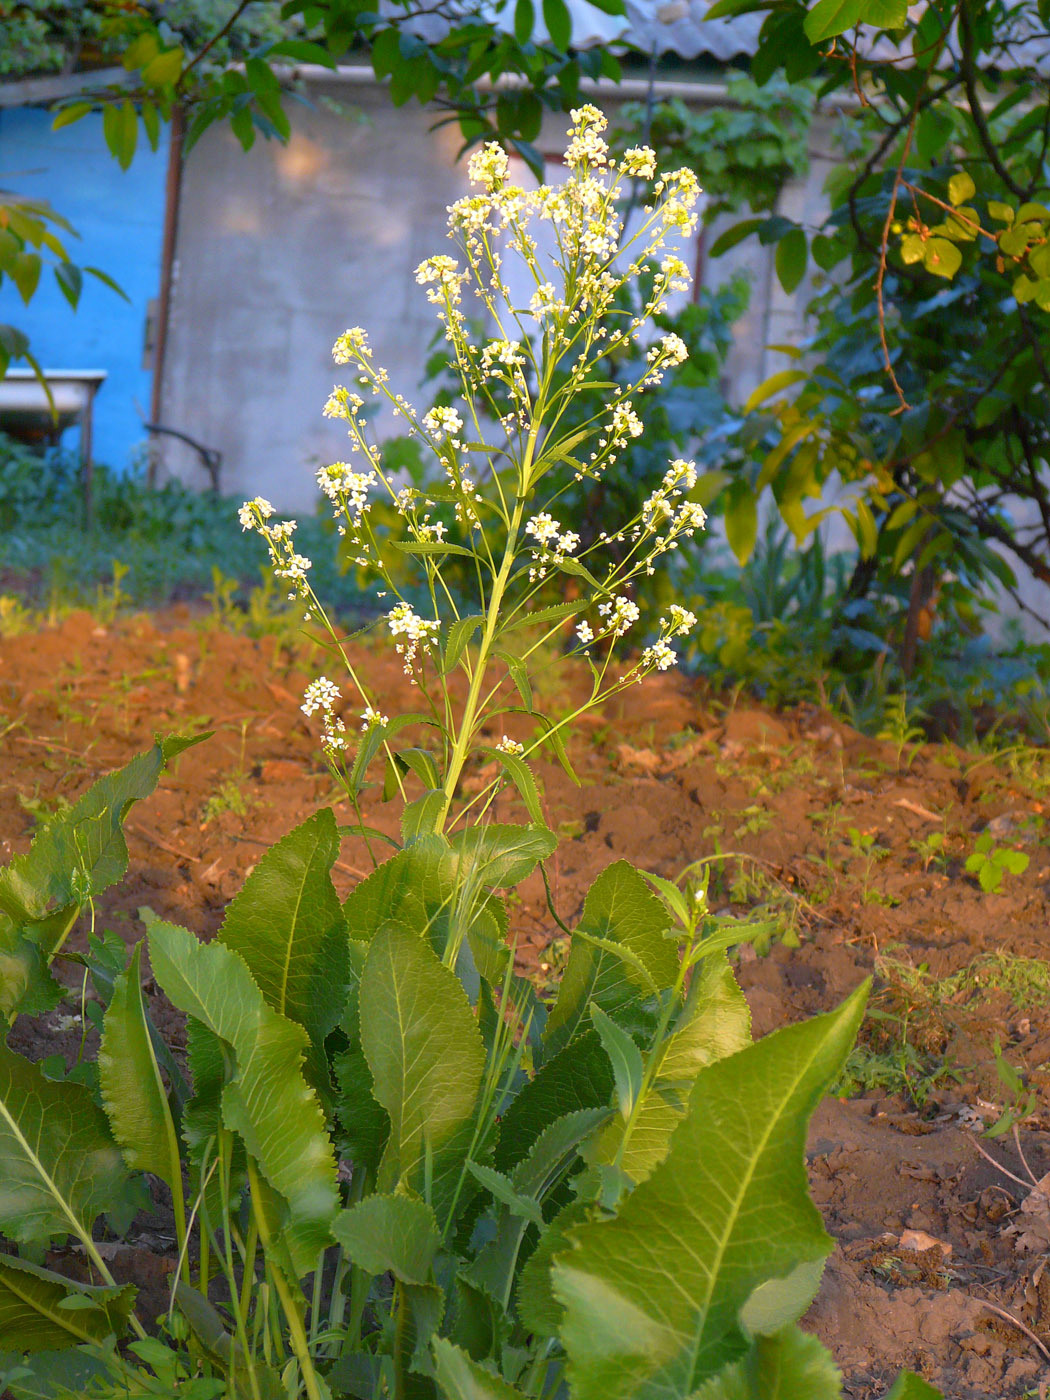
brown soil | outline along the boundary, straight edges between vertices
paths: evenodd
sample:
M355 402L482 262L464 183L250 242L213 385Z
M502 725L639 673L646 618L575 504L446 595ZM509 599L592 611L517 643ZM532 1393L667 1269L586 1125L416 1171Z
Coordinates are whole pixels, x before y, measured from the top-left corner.
M552 868L555 903L570 924L589 884L606 863L622 857L665 876L712 855L713 907L742 916L758 906L772 911L787 936L737 954L757 1034L834 1005L867 974L876 974L875 1017L864 1032L868 1056L901 1057L904 1026L916 1057L909 1066L910 1097L869 1082L861 1099L826 1101L812 1125L810 1167L815 1197L838 1244L809 1322L836 1354L850 1397L882 1396L901 1365L913 1366L954 1399L1035 1396L1050 1372L1050 1200L1030 1184L1050 1169L1050 982L1016 958L1043 959L1050 953L1050 757L1029 751L989 758L944 744L913 749L863 737L814 707L776 714L743 704L729 711L678 677L657 677L582 725L571 750L582 783L577 789L556 766L540 764L550 825L565 838ZM141 906L209 935L262 850L323 804L352 821L319 758L315 728L298 710L305 682L326 668L322 650L227 632L174 608L103 628L88 613L71 616L58 628L0 641L0 850L4 859L28 846L34 821L146 747L155 733L215 730L214 738L180 756L153 798L132 809L127 824L131 862L128 879L101 901L96 917L130 943L142 937ZM512 910L523 968L542 981L556 978L561 950L538 884L525 886ZM1028 870L986 894L963 868L978 834L989 825L998 843L1030 854ZM1036 1097L1019 1135L983 1141L978 1132L1010 1101L993 1062L997 1041ZM415 705L396 659L386 649L354 644L383 711L394 714ZM144 1285L163 1286L165 1237L143 1226L126 1266ZM60 1029L58 1012L43 1039L16 1025L11 1044L34 1057L75 1047L80 1029ZM362 842L347 840L334 876L343 894L370 865ZM969 970L970 977L926 991L908 971L923 965L938 979ZM552 713L572 700L571 678L539 697ZM396 805L373 802L366 819L394 832ZM520 815L503 798L498 816ZM174 1017L155 1011L177 1036Z

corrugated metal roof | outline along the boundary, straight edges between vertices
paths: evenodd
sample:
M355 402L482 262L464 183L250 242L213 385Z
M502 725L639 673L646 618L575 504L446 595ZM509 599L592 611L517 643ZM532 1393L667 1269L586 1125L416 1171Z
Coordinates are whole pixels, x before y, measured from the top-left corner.
M566 0L572 22L572 47L580 50L604 45L619 51L629 48L656 55L671 53L688 61L705 56L721 62L755 54L765 14L750 13L708 22L704 17L713 0L626 0L626 16L609 16L585 0ZM1050 75L1050 48L1045 31L1037 26L1025 6L1019 5L998 36L995 47L981 55L981 68L1027 69L1045 76ZM427 41L436 41L449 31L450 0L434 0L431 14L425 1L409 27ZM481 12L494 24L508 33L513 31L515 10L513 0L475 5L465 0L463 14ZM869 59L911 61L910 46L901 50L884 36L876 43L865 43L863 29L857 49ZM536 4L533 36L541 43L549 39L540 6ZM401 6L394 0L379 0L380 14L404 14Z
M579 49L608 46L618 49L634 48L659 54L671 52L689 60L705 54L723 62L755 51L763 16L750 14L728 20L704 21L703 16L713 0L626 0L626 16L610 16L584 0L566 0L572 23L572 48ZM449 31L449 0L434 0L421 4L408 27L421 38L435 43ZM514 30L515 5L511 3L481 5L481 10L499 28L508 33ZM533 37L541 43L550 39L539 4L535 6ZM380 0L379 12L393 16L404 12L396 0ZM477 13L475 6L464 4L464 13Z
M661 54L670 52L686 59L708 56L725 63L741 55L752 55L758 47L758 37L764 18L763 14L747 14L724 20L706 21L703 17L714 0L626 0L629 42L646 52Z

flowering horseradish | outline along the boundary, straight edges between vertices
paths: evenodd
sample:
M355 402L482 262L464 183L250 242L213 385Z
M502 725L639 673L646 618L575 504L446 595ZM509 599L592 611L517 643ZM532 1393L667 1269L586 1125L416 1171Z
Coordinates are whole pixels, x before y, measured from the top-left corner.
M461 772L504 681L518 688L522 708L541 721L537 737L526 743L505 735L490 751L525 797L534 785L523 761L544 745L564 759L561 732L581 710L555 724L535 712L527 676L530 659L555 632L571 637L570 652L591 666L592 692L582 710L677 660L673 642L696 626L695 615L675 605L660 619L657 637L635 637L640 617L633 587L705 524L693 462L673 460L627 518L586 543L564 512L564 496L577 482L599 482L630 442L643 434L645 393L688 356L685 343L673 333L647 341L669 295L688 286L688 272L672 243L696 228L697 180L687 168L659 175L653 150L640 146L611 161L601 112L587 104L572 113L564 184L527 190L512 183L507 154L493 142L471 156L468 173L475 191L449 208L449 234L457 255L437 254L420 264L415 277L442 324L460 386L459 399L420 413L391 388L362 327L348 329L334 345L334 361L354 368L354 385L334 387L323 414L346 422L352 458L321 468L317 477L357 566L371 575L386 606L385 624L410 677L421 689L431 710L425 719L439 734L424 828L444 829ZM343 695L327 677L309 687L302 709L322 717L324 753L355 802L367 766L395 735L363 678L347 663L347 689L360 705L361 741L355 760L347 751ZM272 506L260 497L241 508L241 522L265 537L277 573L338 648L336 634L308 582L309 563L294 551L294 522L275 522ZM435 482L423 489L404 485L369 434L364 407L369 397L386 401L436 459ZM567 422L570 405L592 384L602 357L637 345L639 350L635 382L611 386L603 408L582 424ZM416 557L425 576L428 602L422 609L401 595L393 562L399 552ZM639 229L628 238L620 210L625 180L651 185ZM374 525L373 503L385 497L402 526L397 536ZM624 311L623 288L639 278L652 288L637 311ZM545 606L559 577L572 581L572 601ZM499 783L470 802L473 820L484 814ZM458 669L467 682L454 699L446 680ZM473 596L463 604L463 560L473 578ZM442 574L451 559L457 567L456 589ZM488 331L481 339L470 329L479 313ZM614 662L620 646L632 654Z

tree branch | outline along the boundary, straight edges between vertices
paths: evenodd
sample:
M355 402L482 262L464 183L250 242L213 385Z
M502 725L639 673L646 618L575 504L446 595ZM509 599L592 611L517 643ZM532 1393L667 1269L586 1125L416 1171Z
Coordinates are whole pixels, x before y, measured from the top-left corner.
M1009 191L1022 202L1026 197L1024 187L1019 184L1001 158L987 123L979 93L972 17L969 7L973 0L960 0L959 15L960 65L965 89L974 126L989 162Z

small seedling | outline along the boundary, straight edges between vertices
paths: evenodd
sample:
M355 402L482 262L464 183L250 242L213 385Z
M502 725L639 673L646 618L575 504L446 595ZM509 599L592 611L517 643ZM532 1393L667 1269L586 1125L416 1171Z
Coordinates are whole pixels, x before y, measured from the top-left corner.
M1008 1101L999 1119L988 1128L983 1135L987 1138L997 1138L1004 1135L1037 1111L1038 1099L1035 1093L1025 1082L1020 1071L1003 1057L1000 1043L996 1040L994 1048L994 1055L998 1077L1004 1088Z
M982 889L986 892L998 892L1006 875L1020 875L1027 869L1030 859L1028 854L1011 848L996 846L992 834L986 831L978 837L974 850L967 859L965 868L970 874L975 874Z
M917 753L917 743L923 740L925 736L922 728L909 722L909 717L906 693L902 692L896 695L887 695L884 707L882 726L877 736L880 740L891 743L895 746L897 767L901 769L905 748L913 746L904 767L909 769ZM922 712L913 710L913 715Z
M222 783L214 793L210 795L203 807L201 815L201 828L206 827L219 817L223 812L231 812L242 817L247 814L247 802L239 781L235 778L229 778Z
M943 867L945 860L945 852L946 836L943 831L937 831L920 840L914 840L909 843L910 848L917 853L923 864L923 871L927 872L931 864L935 864L939 867Z

